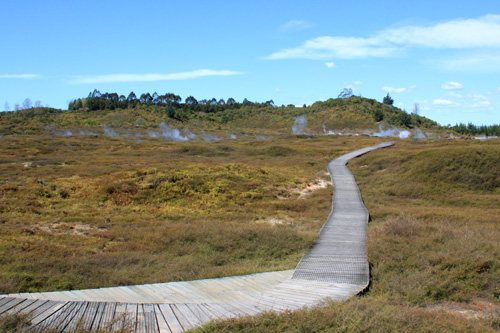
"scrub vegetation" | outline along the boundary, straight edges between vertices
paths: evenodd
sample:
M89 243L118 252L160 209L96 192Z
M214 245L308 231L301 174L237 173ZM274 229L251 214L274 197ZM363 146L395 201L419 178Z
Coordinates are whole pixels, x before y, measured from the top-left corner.
M312 106L297 107L293 105L276 106L273 101L256 103L245 100L240 103L231 98L226 101L213 99L198 101L190 95L183 104L179 96L173 94L157 95L143 94L138 98L132 93L128 97L94 91L89 97L71 102L68 111L39 107L0 113L0 135L25 134L54 134L59 135L86 133L102 133L102 125L114 130L119 134L124 135L147 134L147 130L158 126L162 121L176 128L192 128L210 130L241 131L264 134L268 131L284 134L289 133L297 117L307 118L307 128L303 134L318 134L326 131L347 132L370 130L379 130L380 126L389 128L396 127L404 129L420 129L448 136L450 129L439 126L436 122L416 114L410 114L394 106L357 96L331 99L321 102L315 102Z
M324 167L329 160L353 148L374 144L376 139L318 137L311 139L296 137L271 140L244 139L223 141L210 144L197 140L183 143L152 139L137 142L129 138L85 136L58 137L38 136L3 137L0 152L0 169L3 176L0 182L0 293L27 292L76 289L217 277L293 268L315 238L316 233L329 214L332 187L321 189L302 199L297 191L320 179L328 179Z
M401 115L388 105L354 96L316 103L308 108L280 107L243 102L236 110L227 108L215 113L189 106L191 118L178 120L169 116L169 105L142 104L121 109L88 110L83 100L70 111L41 108L0 114L0 294L91 288L209 278L294 268L315 238L330 211L332 187L310 186L327 181L326 163L336 157L359 148L378 144L380 137L290 135L295 117L307 117L306 133L320 133L323 129L368 129L411 119L412 123L401 128L423 128L447 135L448 131L421 117ZM500 147L497 140L481 141L460 139L397 140L394 147L375 151L349 162L371 217L368 232L367 250L371 269L371 286L363 295L350 300L282 314L267 313L257 316L209 323L199 331L305 331L492 331L500 329L500 233ZM0 327L21 327L23 317L6 317ZM162 135L150 135L163 121L170 126ZM177 127L196 131L197 138L173 131ZM306 196L300 190L315 188Z
M417 142L399 141L391 148L374 151L350 162L349 167L355 176L371 218L368 231L367 251L371 270L371 284L367 292L344 302L327 302L321 306L283 314L266 313L258 316L211 323L198 331L244 332L291 331L295 332L338 331L362 331L385 332L391 331L448 332L478 331L491 332L500 330L500 231L499 227L500 205L500 148L498 141L484 142L457 140L424 141Z

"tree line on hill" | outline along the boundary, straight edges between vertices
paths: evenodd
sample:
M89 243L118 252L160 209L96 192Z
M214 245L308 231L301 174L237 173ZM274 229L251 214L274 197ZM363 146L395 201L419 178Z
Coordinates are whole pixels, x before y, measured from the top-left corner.
M488 126L484 125L480 126L477 126L471 123L466 124L460 123L450 128L455 132L463 135L480 136L500 136L500 125L496 125L498 124Z
M185 121L198 117L202 114L207 120L211 119L222 123L261 112L283 114L284 109L291 115L305 114L326 108L338 109L348 108L354 112L371 116L375 122L383 121L391 125L409 128L420 127L426 128L439 127L437 123L427 118L420 116L416 112L408 113L393 106L394 101L388 93L381 104L375 100L353 95L352 90L345 88L336 99L332 98L322 102L316 102L311 107L297 108L293 105L283 106L277 106L272 100L261 103L252 102L245 98L241 103L232 98L226 100L213 98L198 100L191 95L183 100L180 96L173 93L168 93L161 95L156 92L152 94L144 93L139 96L132 92L127 96L114 93L102 93L96 89L85 98L80 98L70 102L67 110L80 111L90 111L138 108L158 108L164 112L167 117L181 121ZM480 135L493 136L500 135L500 129L498 125L478 127L472 124L458 124L449 128L458 133L464 135Z
M434 127L439 125L429 119L408 113L392 106L393 99L388 101L386 96L384 103L380 103L373 99L368 99L353 95L351 91L345 89L338 98L316 103L309 107L297 108L293 105L283 106L277 106L272 100L261 103L251 102L245 98L240 104L234 98L222 99L215 98L198 100L191 95L183 101L181 97L172 93L161 95L157 93L143 93L138 97L133 91L127 96L114 93L100 93L97 89L90 93L88 97L75 100L69 103L69 110L91 111L136 108L161 108L169 118L184 121L198 117L203 113L203 117L224 123L232 120L263 112L284 115L283 111L292 116L309 113L326 108L348 109L358 114L372 117L375 122L384 121L392 125L406 127Z
M160 96L156 91L152 95L149 93L142 93L139 97L132 91L127 97L113 93L106 93L102 94L96 89L86 98L74 100L69 103L68 110L76 110L85 109L89 111L102 110L108 110L130 108L134 108L142 105L153 106L151 105L160 106L187 107L191 109L208 112L216 112L225 109L238 108L241 104L246 105L253 105L257 104L270 106L274 106L274 102L271 100L264 103L254 103L249 101L245 98L242 103L238 103L234 98L222 99L217 100L216 98L198 100L192 96L187 97L183 103L181 97L170 92Z

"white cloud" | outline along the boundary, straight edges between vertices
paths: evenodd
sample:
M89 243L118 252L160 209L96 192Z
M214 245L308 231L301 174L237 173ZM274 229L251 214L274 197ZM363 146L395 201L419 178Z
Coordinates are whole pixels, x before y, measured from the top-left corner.
M327 62L325 63L326 67L331 68L335 67L335 63L333 62Z
M3 74L5 75L0 75L0 78L13 79L36 79L43 78L43 76L36 74Z
M491 102L487 101L482 100L484 101L479 101L471 105L471 107L476 108L480 108L489 107L491 104Z
M473 48L496 48L500 47L500 15L487 15L473 19L459 19L441 23L430 26L411 26L389 29L383 31L379 34L385 40L394 44L427 48L450 48L454 49Z
M275 90L276 93L280 93L281 91L281 89L277 88Z
M463 98L463 95L455 92L450 92L446 95L454 98Z
M441 99L435 99L433 102L434 105L439 105L450 106L454 105L454 106L458 105L458 104L449 100Z
M500 55L496 54L496 52L487 52L483 51L473 53L445 59L434 61L439 67L446 70L457 71L469 71L490 73L495 72L500 72Z
M395 47L386 45L376 38L337 37L323 36L305 42L300 46L295 48L287 49L271 54L267 59L290 59L294 58L311 59L317 60L337 58L346 59L372 57L388 57L395 56L399 50Z
M353 85L357 85L355 86L360 85L363 83L360 81L355 81L354 80Z
M479 94L471 94L470 97L472 99L475 101L484 101L489 99L483 95Z
M332 36L324 36L305 41L302 45L273 53L266 59L288 59L292 58L311 59L329 59L340 58L345 59L375 57L392 57L401 55L407 47L445 49L500 49L500 15L487 15L473 19L459 19L428 26L407 26L382 30L372 36L366 37Z
M203 69L199 70L195 70L190 72L184 72L165 74L115 74L91 76L78 76L71 80L69 83L78 84L114 83L119 82L145 82L171 80L183 80L209 76L226 76L243 74L240 72L225 70L216 70Z
M461 83L450 81L449 81L444 84L441 85L441 88L447 90L458 90L463 89L463 85Z
M390 93L405 93L413 91L416 87L414 84L413 86L397 88L391 87L386 86L382 87L382 90L387 92Z
M297 30L301 30L306 29L312 27L312 24L306 21L300 20L291 20L289 21L280 27L280 29L284 31Z

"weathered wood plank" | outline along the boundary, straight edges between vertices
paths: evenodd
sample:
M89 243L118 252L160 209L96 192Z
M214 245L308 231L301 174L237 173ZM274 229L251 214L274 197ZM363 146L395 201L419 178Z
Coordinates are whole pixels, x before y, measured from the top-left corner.
M149 333L153 332L157 332L159 331L159 327L156 318L154 307L152 304L143 304L143 309L145 321L146 332Z
M4 313L5 312L19 304L25 301L25 299L17 298L9 298L4 304L0 306L0 314Z
M158 327L159 332L163 333L163 332L167 333L171 333L171 331L161 311L158 304L155 304L154 306L154 310Z
M78 302L79 306L75 307L72 311L61 324L60 327L62 331L66 331L73 332L78 328L84 325L81 321L81 320L87 308L88 304L88 302Z
M183 332L184 330L181 323L173 310L170 305L166 304L159 304L158 306L165 320L168 325L171 332L174 333Z
M182 303L177 303L179 304L173 304L171 305L172 309L181 323L184 329L189 329L193 328L202 324L202 323L193 313L186 304Z
M89 331L91 328L98 312L100 303L96 302L88 302L87 307L84 312L81 319L82 324L81 328L85 331Z
M46 303L33 311L32 316L31 322L32 326L36 326L51 316L55 314L60 310L64 308L68 303L69 302L61 302L47 301Z
M116 307L116 303L110 303L100 303L98 312L97 312L92 326L91 331L96 331L100 330L109 331L111 327L115 312Z

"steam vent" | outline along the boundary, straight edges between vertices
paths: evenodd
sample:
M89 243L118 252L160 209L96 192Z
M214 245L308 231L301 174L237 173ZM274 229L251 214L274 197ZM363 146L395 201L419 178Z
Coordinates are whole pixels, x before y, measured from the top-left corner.
M124 328L142 332L180 332L202 325L210 320L252 315L267 311L281 312L287 310L294 310L317 304L324 299L344 300L365 290L369 283L369 270L366 254L366 229L368 221L368 214L353 176L346 167L347 161L376 149L392 146L394 142L387 142L361 149L336 158L328 164L334 187L332 211L313 246L301 260L295 270L281 271L213 279L70 291L0 295L0 314L30 313L32 329L38 331L53 329L60 331L72 331L76 329L114 331Z

